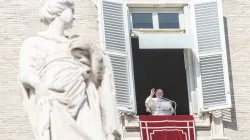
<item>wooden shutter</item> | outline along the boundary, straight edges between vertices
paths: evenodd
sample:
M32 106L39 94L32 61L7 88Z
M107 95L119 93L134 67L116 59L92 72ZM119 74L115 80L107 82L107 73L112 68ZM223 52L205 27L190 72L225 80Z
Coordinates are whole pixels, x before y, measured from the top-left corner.
M128 24L127 8L123 0L102 0L99 9L100 20L99 21L100 25L101 41L101 45L105 50L110 57L113 68L114 76L115 80L117 104L120 110L135 111L135 100L132 75L132 64L131 57L130 42L130 38Z
M226 46L225 41L224 26L222 10L222 5L221 0L198 0L190 4L190 10L192 14L192 32L195 36L195 40L196 46L195 51L197 64L196 68L198 88L199 98L200 102L199 103L202 111L208 111L229 108L231 107L231 98L230 93L229 80L227 60Z

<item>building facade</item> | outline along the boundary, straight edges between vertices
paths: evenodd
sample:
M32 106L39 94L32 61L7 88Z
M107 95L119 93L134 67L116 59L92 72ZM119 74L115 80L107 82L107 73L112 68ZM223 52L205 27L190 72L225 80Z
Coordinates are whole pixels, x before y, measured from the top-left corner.
M248 31L250 22L248 18L250 3L246 0L229 0L225 1L207 0L194 1L190 0L167 1L155 0L141 1L143 0L105 0L101 1L81 0L75 0L75 4L76 20L73 27L67 34L77 33L100 44L110 54L113 64L116 81L118 107L121 111L121 115L123 135L124 139L140 139L139 127L137 117L137 115L143 114L144 99L150 93L141 94L148 89L142 89L138 85L145 84L151 85L147 83L143 83L143 77L149 75L137 73L143 71L135 67L142 63L139 59L150 61L148 55L141 58L136 56L144 54L134 53L141 49L179 50L183 51L182 60L183 67L175 67L177 68L172 70L177 72L180 68L184 69L184 84L186 87L185 94L168 95L177 100L178 105L177 114L194 115L196 124L197 136L197 140L222 139L237 139L248 140L250 136L248 131L249 127L248 122L250 121L248 105L250 96L248 94L248 82L250 79L248 72L250 67L248 64L250 50L246 47L249 42ZM0 116L0 138L5 140L16 140L14 139L33 140L32 133L26 115L23 110L20 97L20 89L17 83L19 50L24 39L35 34L39 31L46 28L39 21L38 14L41 3L32 0L22 1L0 1L1 7L0 23L1 27L0 32L1 57L0 92L1 105ZM171 59L180 60L171 52L167 52ZM169 22L161 19L160 17L173 19ZM178 81L170 80L165 83L177 83L178 87ZM171 92L171 86L176 86L171 84L167 87ZM186 99L178 100L179 95ZM183 82L183 77L179 77L178 80ZM169 63L169 67L174 66ZM180 76L183 72L175 76ZM173 88L173 92L178 91ZM184 102L182 106L180 102Z

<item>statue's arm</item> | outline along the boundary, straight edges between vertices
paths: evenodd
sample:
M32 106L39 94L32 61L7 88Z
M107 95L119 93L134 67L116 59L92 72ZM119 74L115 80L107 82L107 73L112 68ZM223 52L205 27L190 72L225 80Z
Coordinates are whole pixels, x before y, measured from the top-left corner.
M36 136L36 119L35 115L36 111L36 97L34 96L34 92L30 92L30 89L35 89L38 84L40 81L39 77L38 76L35 71L35 57L32 56L36 55L34 46L32 45L33 43L34 42L30 39L26 39L23 43L21 47L20 55L19 60L19 67L20 69L18 79L21 84L21 88L22 90L21 95L23 100L23 104L26 111L29 117L30 123L32 127L34 133Z
M39 85L40 81L40 79L35 69L36 61L35 57L36 53L36 49L34 45L33 46L33 41L30 39L26 39L28 40L25 40L21 47L21 49L19 63L20 70L19 77L20 82L26 87L29 88L35 88Z

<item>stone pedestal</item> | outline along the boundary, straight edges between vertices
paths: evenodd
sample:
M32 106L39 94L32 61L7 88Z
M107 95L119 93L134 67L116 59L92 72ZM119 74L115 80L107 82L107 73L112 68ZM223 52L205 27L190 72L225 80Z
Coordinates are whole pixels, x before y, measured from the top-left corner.
M211 130L211 140L228 140L230 139L224 136L224 132L223 121L222 114L221 110L215 110L217 111L213 111L212 114Z

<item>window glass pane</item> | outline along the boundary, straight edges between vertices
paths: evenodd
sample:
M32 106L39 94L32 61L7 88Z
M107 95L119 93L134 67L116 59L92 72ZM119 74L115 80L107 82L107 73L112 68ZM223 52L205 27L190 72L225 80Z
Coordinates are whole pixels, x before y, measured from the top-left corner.
M170 29L175 28L179 28L179 17L178 13L158 13L159 27L160 29L165 28L172 28Z
M153 28L152 13L132 13L132 16L133 28Z

